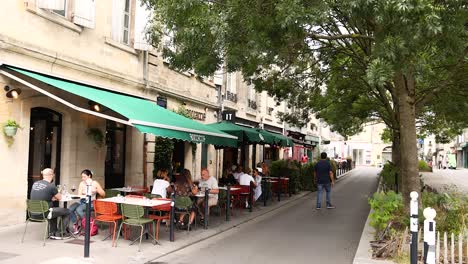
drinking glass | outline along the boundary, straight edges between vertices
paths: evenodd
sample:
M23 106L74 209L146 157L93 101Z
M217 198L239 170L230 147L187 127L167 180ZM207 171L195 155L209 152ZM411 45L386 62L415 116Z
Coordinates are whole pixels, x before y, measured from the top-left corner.
M74 185L72 185L71 190L72 193L74 193L76 189L76 186Z

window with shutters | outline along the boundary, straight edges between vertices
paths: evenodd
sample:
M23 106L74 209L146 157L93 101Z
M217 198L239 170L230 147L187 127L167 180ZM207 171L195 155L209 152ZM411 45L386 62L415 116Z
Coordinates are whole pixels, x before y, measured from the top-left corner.
M113 40L126 45L130 45L131 35L131 17L132 11L131 0L113 0L112 5L113 10L112 13L112 38Z

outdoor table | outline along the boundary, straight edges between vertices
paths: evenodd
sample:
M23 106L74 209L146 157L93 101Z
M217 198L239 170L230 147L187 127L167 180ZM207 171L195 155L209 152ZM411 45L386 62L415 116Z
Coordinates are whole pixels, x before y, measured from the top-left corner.
M111 197L107 198L99 199L100 201L117 203L122 204L138 205L146 208L151 207L164 205L169 204L171 204L171 201L163 200L144 199L136 198L114 197ZM145 226L144 234L148 235L152 237L150 233L148 231L147 227ZM172 224L174 220L174 219L173 215L171 213L171 218L170 220ZM170 232L173 233L173 229L171 228ZM136 240L131 243L131 244L135 243ZM173 237L173 234L170 234L171 237ZM156 243L158 243L157 240Z
M146 190L142 188L125 187L121 187L123 188L114 188L110 189L113 190L120 191L122 195L124 195L128 193L136 193L143 192Z
M81 198L86 198L86 196L84 195L62 195L62 200L61 198L60 202L63 202L63 208L67 208L69 200L70 201L83 199Z

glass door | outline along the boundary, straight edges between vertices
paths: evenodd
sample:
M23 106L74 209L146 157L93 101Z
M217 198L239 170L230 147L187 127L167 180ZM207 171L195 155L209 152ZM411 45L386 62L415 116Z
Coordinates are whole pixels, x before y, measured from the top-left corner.
M60 114L52 110L44 108L34 108L31 110L30 129L29 158L28 165L28 174L27 178L28 184L28 199L30 195L31 188L34 182L42 179L41 171L46 168L52 168L55 172L55 176L54 180L56 185L60 184L60 166L62 118Z

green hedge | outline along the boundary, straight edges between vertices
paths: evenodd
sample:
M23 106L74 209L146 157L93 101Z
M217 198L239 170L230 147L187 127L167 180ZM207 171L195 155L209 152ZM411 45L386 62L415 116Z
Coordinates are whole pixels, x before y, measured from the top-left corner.
M423 160L419 160L418 165L420 173L421 172L432 172L432 168L428 165L428 163Z
M384 166L380 174L383 179L383 183L382 181L384 191L390 190L394 190L395 188L395 174L398 173L398 170L394 164L390 162L387 162Z
M305 164L302 168L301 179L302 190L311 191L315 191L317 190L317 186L314 182L314 170L315 164L318 162L314 161L313 162Z

